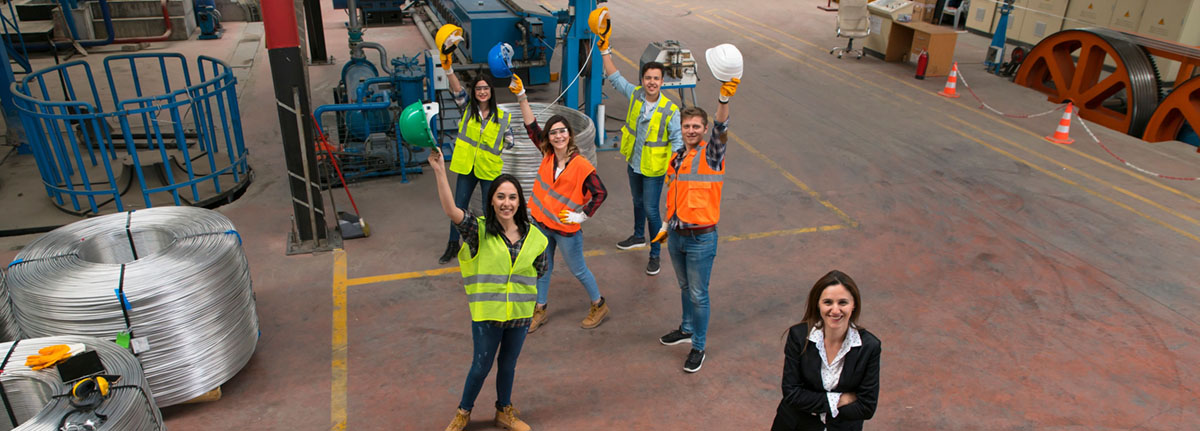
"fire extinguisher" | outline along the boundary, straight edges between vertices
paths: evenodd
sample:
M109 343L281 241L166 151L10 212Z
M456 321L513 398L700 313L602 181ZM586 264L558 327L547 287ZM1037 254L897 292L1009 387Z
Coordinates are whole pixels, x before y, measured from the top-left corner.
M918 58L915 78L919 80L924 80L928 63L928 55L926 51L922 50Z

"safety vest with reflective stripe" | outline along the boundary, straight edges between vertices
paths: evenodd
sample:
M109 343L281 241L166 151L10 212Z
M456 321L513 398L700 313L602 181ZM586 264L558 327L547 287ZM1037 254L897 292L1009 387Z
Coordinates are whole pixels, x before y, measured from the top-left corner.
M452 159L449 170L459 174L470 174L474 168L475 176L484 180L493 180L501 174L503 163L501 155L505 133L509 128L511 118L509 113L497 108L495 116L489 118L485 127L473 116L465 116L459 121L458 134L453 151Z
M534 218L548 228L565 233L572 233L580 230L580 224L563 224L557 216L564 208L581 213L584 205L590 198L591 193L584 190L583 184L586 179L595 169L586 158L578 156L572 157L567 163L563 171L555 181L554 177L555 163L554 154L551 153L543 157L533 189L533 194L529 201L529 209Z
M720 207L723 184L724 162L722 161L720 170L713 170L706 161L705 152L708 142L703 141L693 150L686 150L678 170L668 167L668 174L672 180L667 193L666 220L671 219L677 212L680 220L689 224L702 226L718 224L720 214Z
M459 252L460 271L464 279L469 308L473 321L505 321L532 317L537 295L537 271L533 264L537 256L541 255L547 246L548 240L537 228L530 227L514 263L505 240L496 235L486 235L485 217L477 217L479 244L477 252L472 257L470 247L462 247Z
M645 141L642 146L640 165L641 174L645 176L662 176L666 171L671 152L668 135L670 119L678 113L678 107L661 93L648 125L645 136ZM637 129L644 105L643 99L644 91L641 86L637 86L631 96L625 124L622 128L622 135L620 147L620 153L625 157L627 162L631 162L635 143L638 133Z

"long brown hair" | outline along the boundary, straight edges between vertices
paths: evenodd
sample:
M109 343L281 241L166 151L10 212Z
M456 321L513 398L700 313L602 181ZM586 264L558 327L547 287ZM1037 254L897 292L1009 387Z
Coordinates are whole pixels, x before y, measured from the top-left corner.
M807 327L808 331L824 327L819 307L820 298L824 290L830 286L843 285L851 295L854 302L854 308L851 313L849 321L853 327L860 328L857 321L862 309L860 291L852 278L839 270L832 270L816 281L810 290L805 308L805 313L802 321ZM807 347L807 341L803 346Z
M547 120L540 133L538 147L544 155L552 154L554 150L553 146L550 144L549 135L551 127L556 124L561 122L566 127L569 137L567 145L567 158L580 153L579 149L575 142L575 133L567 118L561 115L554 115Z

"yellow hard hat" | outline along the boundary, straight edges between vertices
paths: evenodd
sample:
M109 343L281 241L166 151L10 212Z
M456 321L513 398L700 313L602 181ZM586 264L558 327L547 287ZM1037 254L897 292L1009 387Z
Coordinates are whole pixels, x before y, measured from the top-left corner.
M452 44L448 48L446 45L446 41L452 36L459 36L461 39L463 31L461 27L451 24L445 24L436 32L435 40L439 50L444 54L449 54L453 52L456 47L456 44Z
M601 35L608 33L610 29L610 21L608 15L608 8L605 6L593 10L589 16L589 25L591 30L594 34Z

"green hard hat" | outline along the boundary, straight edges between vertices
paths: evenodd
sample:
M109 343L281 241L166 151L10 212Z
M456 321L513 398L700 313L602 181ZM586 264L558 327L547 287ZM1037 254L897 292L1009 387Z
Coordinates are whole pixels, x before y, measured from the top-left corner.
M429 125L433 116L438 114L439 109L437 103L427 103L415 102L403 109L398 120L401 134L404 140L412 145L420 147L435 147L436 143Z

